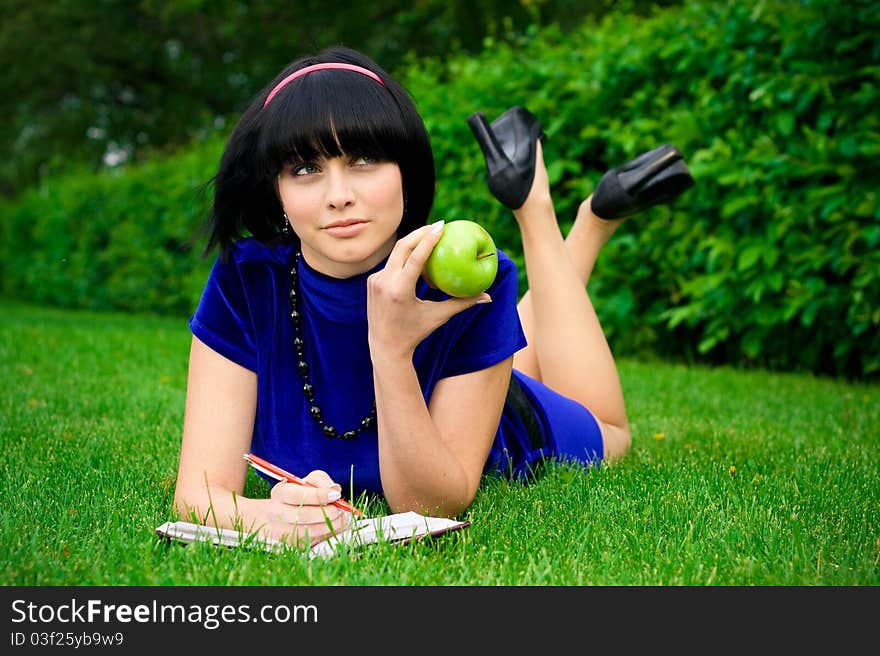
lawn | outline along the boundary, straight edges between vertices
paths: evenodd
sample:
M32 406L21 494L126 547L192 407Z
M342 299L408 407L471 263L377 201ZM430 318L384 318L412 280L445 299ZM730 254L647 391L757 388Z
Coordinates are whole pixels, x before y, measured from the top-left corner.
M880 387L797 374L696 367L625 359L619 364L634 438L632 454L618 464L586 471L550 465L528 486L487 478L473 506L461 516L473 522L468 529L406 546L379 545L319 562L297 554L164 543L153 529L174 516L171 506L184 403L189 334L186 319L65 311L4 301L0 303L0 374L5 382L0 409L0 432L4 453L0 542L0 584L8 586L433 585L720 586L875 586L880 584ZM247 493L268 494L268 487L251 473ZM367 499L368 507L381 512L382 499Z

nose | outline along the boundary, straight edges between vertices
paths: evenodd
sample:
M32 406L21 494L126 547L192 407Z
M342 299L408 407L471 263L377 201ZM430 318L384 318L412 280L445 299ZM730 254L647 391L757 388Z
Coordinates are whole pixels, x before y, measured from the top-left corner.
M351 177L344 166L330 166L328 170L327 202L329 207L333 209L343 209L349 207L355 203L355 192L352 183Z

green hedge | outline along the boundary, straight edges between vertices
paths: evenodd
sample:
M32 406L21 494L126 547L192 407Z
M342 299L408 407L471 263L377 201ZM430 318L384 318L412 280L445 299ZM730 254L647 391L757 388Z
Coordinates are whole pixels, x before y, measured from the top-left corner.
M63 307L186 315L193 311L211 264L202 256L205 244L201 231L211 194L206 184L216 166L223 144L219 142L173 157L156 160L142 166L102 173L78 172L30 190L2 208L6 218L0 240L2 259L2 292L8 296L38 303Z
M628 222L603 251L590 290L616 353L648 352L689 360L870 378L880 374L880 208L877 195L880 147L880 78L879 2L799 1L695 2L642 19L616 14L566 33L550 29L511 43L488 41L482 55L411 62L405 83L415 96L432 136L439 171L435 218L472 218L484 224L503 248L522 264L520 242L511 216L486 191L483 160L464 119L478 109L492 119L513 104L524 104L541 119L547 136L544 145L560 221L564 230L605 170L665 141L682 148L698 184L672 206L656 208ZM203 240L190 244L205 212L194 191L212 175L222 145L113 174L71 176L26 193L4 208L2 289L5 294L63 306L191 313L209 264L199 257Z
M410 85L435 133L441 183L437 206L443 213L483 220L503 244L517 244L516 230L507 214L485 193L481 157L462 119L470 110L483 110L491 119L512 104L524 103L541 119L548 137L544 144L561 225L567 225L605 170L665 141L677 144L685 153L698 184L670 208L658 208L625 224L602 254L590 289L616 352L652 351L693 360L860 376L880 373L880 208L877 193L880 147L880 41L880 3L812 2L693 2L645 21L616 14L568 35L546 33L514 46L490 42L481 57L435 64L413 73Z

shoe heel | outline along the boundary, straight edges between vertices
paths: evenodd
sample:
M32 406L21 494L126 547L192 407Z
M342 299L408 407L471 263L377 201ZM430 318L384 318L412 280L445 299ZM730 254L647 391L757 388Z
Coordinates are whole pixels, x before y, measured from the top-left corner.
M503 205L513 210L520 208L526 200L534 178L536 153L536 141L543 136L540 125L535 117L523 106L513 106L490 124L481 112L477 112L468 117L467 122L483 153L486 162L487 174L487 183L490 191Z
M675 146L665 144L643 154L628 162L605 173L595 188L591 202L592 210L598 217L609 220L631 216L655 205L668 203L695 184L681 153Z
M668 144L664 144L622 167L618 175L620 184L631 193L643 187L673 163L682 159L682 155L678 149Z
M483 114L478 112L470 116L467 121L480 147L485 159L487 172L487 184L490 191L501 203L511 209L516 209L522 206L526 198L518 191L522 186L521 177L497 138L495 133Z
M489 179L497 175L506 168L511 166L510 162L504 152L484 114L477 112L468 117L467 122L480 147L485 159Z

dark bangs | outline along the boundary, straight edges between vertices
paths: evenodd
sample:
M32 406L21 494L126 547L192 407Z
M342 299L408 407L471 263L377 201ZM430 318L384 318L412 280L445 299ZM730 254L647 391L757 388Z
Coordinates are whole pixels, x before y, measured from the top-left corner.
M303 161L313 161L322 157L353 156L367 156L386 161L393 161L405 168L407 153L411 153L414 145L398 104L387 88L361 73L335 70L311 73L291 82L262 111L266 114L260 136L257 159L268 168L262 174L275 177L288 163Z
M433 155L427 131L412 99L404 88L363 54L346 48L336 47L325 50L316 57L303 59L290 65L257 95L231 134L214 180L214 201L209 222L210 237L207 250L217 245L225 258L234 242L249 234L266 243L279 239L296 241L295 235L284 233L283 209L277 194L277 175L290 163L339 156L369 156L378 160L395 162L400 167L404 199L404 210L397 235L403 236L427 222L433 205L435 178ZM375 72L384 84L356 71L334 69L309 72L283 86L267 105L263 105L271 90L290 73L305 66L320 62L344 62L358 65Z

